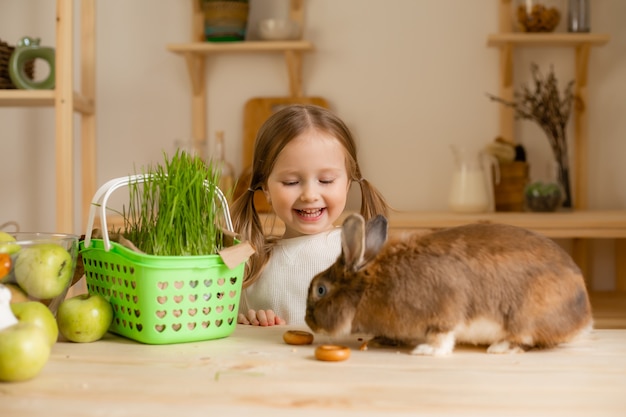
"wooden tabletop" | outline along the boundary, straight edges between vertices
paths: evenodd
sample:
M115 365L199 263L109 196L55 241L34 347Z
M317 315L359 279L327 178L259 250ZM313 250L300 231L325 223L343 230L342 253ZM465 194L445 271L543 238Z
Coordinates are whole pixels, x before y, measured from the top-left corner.
M252 416L256 417L305 415L310 416L418 415L437 416L624 416L626 411L626 330L595 330L587 339L549 351L534 351L516 355L492 355L474 347L459 347L452 356L439 358L410 356L407 350L389 347L360 350L361 341L355 336L331 341L346 344L353 349L348 361L333 363L316 361L312 355L316 344L332 342L326 337L317 336L313 346L289 346L282 341L282 335L289 327L282 326L269 328L239 326L231 336L223 339L194 343L155 346L141 344L111 335L98 342L88 344L56 343L50 360L42 372L33 380L21 383L0 383L0 413L1 417L146 416Z

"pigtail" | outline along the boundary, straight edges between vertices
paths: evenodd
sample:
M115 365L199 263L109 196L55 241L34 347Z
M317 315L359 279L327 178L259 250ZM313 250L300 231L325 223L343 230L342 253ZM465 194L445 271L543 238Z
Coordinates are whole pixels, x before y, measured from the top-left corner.
M366 179L362 178L358 180L361 190L361 215L367 220L372 218L380 214L387 216L389 207L381 193L370 183Z
M261 221L254 205L254 191L249 189L240 196L232 205L232 213L233 227L243 240L248 241L255 249L255 253L251 256L246 264L244 276L243 288L246 288L257 280L263 268L269 259L271 248L268 244L265 237Z

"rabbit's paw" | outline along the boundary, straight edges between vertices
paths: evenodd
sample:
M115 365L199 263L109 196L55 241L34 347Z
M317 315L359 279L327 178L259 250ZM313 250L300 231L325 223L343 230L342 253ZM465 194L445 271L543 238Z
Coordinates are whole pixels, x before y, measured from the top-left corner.
M524 351L523 347L518 344L510 342L506 340L501 340L490 345L487 350L487 353L497 354L518 353L523 353Z
M452 349L445 347L438 347L428 344L424 343L417 346L411 352L412 355L435 356L443 356L451 354Z
M452 332L448 333L442 333L428 336L429 343L418 344L411 352L412 355L439 356L443 356L451 354L454 348L455 342L454 334Z

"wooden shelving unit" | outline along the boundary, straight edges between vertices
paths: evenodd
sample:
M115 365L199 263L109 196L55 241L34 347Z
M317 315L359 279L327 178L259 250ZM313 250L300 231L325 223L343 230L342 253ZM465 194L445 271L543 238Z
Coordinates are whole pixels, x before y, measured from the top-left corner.
M221 54L238 53L276 53L283 54L286 63L290 94L293 98L303 96L302 79L302 53L313 50L313 43L304 40L284 41L253 41L231 42L206 42L204 34L204 15L200 3L196 0L192 0L193 5L192 28L192 41L188 43L166 45L168 50L185 58L191 83L192 107L191 123L195 151L201 156L205 156L207 128L207 73L205 64L207 59ZM299 23L302 28L304 21L303 0L290 0L290 18Z
M74 145L76 137L73 118L75 113L79 113L81 117L81 144L82 222L86 221L91 198L96 190L95 109L95 0L80 0L80 61L81 81L80 92L75 92L74 69L74 15L75 9L73 0L56 0L56 77L54 90L0 90L0 107L53 107L55 112L55 121L56 209L56 232L75 232L75 194Z
M574 130L573 155L574 176L572 180L574 213L549 213L547 220L535 213L521 213L517 214L527 228L537 228L550 223L562 229L561 233L574 239L574 257L586 276L590 276L591 264L587 238L605 238L610 237L616 239L616 285L618 290L626 290L626 241L626 231L622 228L614 229L610 236L602 234L596 226L602 224L611 231L611 222L617 220L622 223L626 218L626 211L610 212L609 216L603 216L603 212L586 213L588 197L588 122L587 89L588 65L592 48L602 46L609 42L610 38L609 34L587 33L515 33L512 26L511 0L500 0L498 5L499 9L499 32L487 36L487 46L499 48L500 57L499 70L500 75L499 96L512 102L514 91L514 51L519 48L553 47L564 48L573 48L575 52L575 83L574 92L583 105L575 107L573 115ZM500 116L500 135L514 140L514 111L507 106L499 106ZM494 213L494 218L500 213Z

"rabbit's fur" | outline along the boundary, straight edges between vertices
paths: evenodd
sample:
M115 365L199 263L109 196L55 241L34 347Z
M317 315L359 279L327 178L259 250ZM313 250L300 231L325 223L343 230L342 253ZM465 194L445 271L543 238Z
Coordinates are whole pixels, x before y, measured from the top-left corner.
M473 224L436 231L428 234L414 234L387 243L387 220L381 215L365 223L362 216L354 214L345 219L342 232L342 252L335 264L316 276L310 283L305 321L313 331L336 336L354 333L363 333L416 346L412 354L441 355L452 353L456 342L487 345L490 353L520 352L532 348L548 348L571 340L580 333L592 327L591 308L582 274L569 255L550 239L525 229L499 224Z

